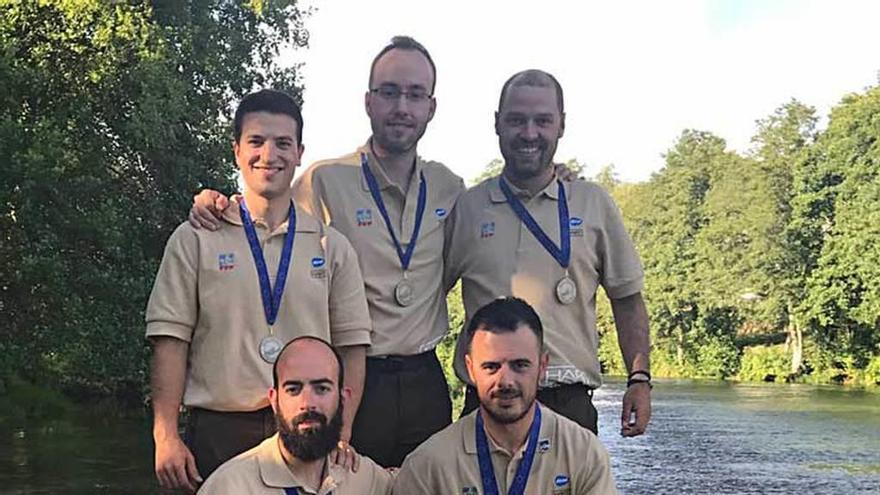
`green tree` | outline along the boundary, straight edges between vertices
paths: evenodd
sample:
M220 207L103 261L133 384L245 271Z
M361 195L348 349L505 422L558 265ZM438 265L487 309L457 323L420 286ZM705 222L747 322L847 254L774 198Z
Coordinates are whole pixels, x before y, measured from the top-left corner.
M880 88L873 88L863 95L849 95L832 112L828 128L819 138L799 178L802 198L798 204L797 221L802 228L799 239L816 253L814 269L808 272L806 297L799 308L803 313L819 351L818 363L833 379L852 380L880 356L880 246L880 175ZM880 381L880 376L873 376L864 380L871 383Z
M35 382L56 384L74 392L131 394L138 401L144 380L147 351L143 337L143 311L166 238L181 220L193 191L203 187L231 189L233 172L227 114L232 102L255 87L269 85L296 91L296 67L277 67L273 61L283 46L303 47L308 39L302 25L305 13L292 2L124 2L46 0L39 2L4 2L0 8L0 144L7 157L0 166L0 280L0 308L4 319L0 341L0 376L15 373Z

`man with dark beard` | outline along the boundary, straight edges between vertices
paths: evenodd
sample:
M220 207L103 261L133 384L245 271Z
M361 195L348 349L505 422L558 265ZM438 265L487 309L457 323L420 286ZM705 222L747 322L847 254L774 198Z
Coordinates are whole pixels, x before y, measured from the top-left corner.
M496 300L476 311L462 335L467 347L466 361L469 377L475 383L479 400L479 408L432 437L409 455L398 474L393 490L394 494L490 494L494 493L525 494L616 494L607 452L594 434L537 402L536 396L539 380L546 370L549 355L543 350L543 327L535 311L521 299L510 297Z
M505 162L501 175L484 181L461 195L446 227L445 286L450 288L460 277L466 318L497 296L512 295L528 301L543 318L549 361L538 392L539 402L596 433L597 413L591 402L592 391L601 385L596 318L596 291L601 284L610 300L622 355L629 377L622 407L621 432L625 437L643 434L651 417L648 317L642 297L643 273L640 261L612 197L597 184L585 181L561 181L553 166L553 155L566 127L562 87L552 75L538 70L526 70L512 76L503 86L495 118L495 130ZM456 351L455 371L462 380L469 380L465 362L466 341L460 337ZM465 413L477 407L477 390L469 386L465 403Z
M320 495L332 493L336 495L359 494L389 494L392 478L388 473L369 459L361 456L358 471L354 473L333 463L329 457L339 440L343 422L343 406L351 396L350 387L344 387L344 372L340 358L335 349L323 341L312 337L300 337L289 342L280 353L273 369L273 388L267 393L275 415L278 432L254 448L241 454L222 465L206 482L200 490L199 494L253 494Z

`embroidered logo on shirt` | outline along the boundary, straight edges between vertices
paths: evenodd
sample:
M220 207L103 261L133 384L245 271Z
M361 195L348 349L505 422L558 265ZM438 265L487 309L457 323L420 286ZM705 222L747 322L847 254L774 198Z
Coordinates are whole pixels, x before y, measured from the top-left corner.
M558 474L554 479L554 486L558 488L561 488L566 486L569 484L570 480L568 476L562 474Z
M495 232L495 222L484 222L481 226L481 238L489 238L494 236Z
M551 446L551 443L549 439L540 439L538 445L538 451L542 453L545 453L549 451Z
M583 221L580 217L571 217L569 222L570 224L570 235L573 237L580 237L584 236Z
M311 266L315 268L319 268L325 265L325 261L323 257L313 257L311 260Z
M447 211L443 208L438 208L434 210L436 217L441 219L443 218L447 215Z
M220 271L232 271L235 267L235 258L234 253L221 253L218 257L218 266Z
M370 208L362 208L356 210L356 217L357 225L360 227L368 226L372 225L372 213Z
M463 487L461 491L462 495L479 495L479 492L476 486L467 486Z

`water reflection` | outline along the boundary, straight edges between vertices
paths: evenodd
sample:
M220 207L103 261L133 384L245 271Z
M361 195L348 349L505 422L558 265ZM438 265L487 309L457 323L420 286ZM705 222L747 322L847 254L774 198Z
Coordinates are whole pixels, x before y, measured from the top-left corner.
M622 492L638 494L663 493L760 494L783 493L880 493L880 394L829 387L770 384L741 384L689 381L660 381L654 391L653 418L649 435L634 439L622 439L612 426L618 423L623 384L610 382L594 397L600 412L600 436L612 455L614 471Z

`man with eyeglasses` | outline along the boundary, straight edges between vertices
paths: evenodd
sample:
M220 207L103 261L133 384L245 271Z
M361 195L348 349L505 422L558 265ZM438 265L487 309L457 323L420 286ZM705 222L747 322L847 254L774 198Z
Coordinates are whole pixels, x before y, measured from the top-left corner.
M293 185L296 202L345 235L357 251L373 326L372 345L368 347L363 398L353 397L351 403L360 404L352 432L342 432L342 440L350 439L357 450L385 467L398 467L411 450L451 422L451 403L445 378L434 349L449 329L443 279L444 224L464 186L463 180L441 164L419 158L416 147L435 111L436 69L428 51L411 37L397 36L373 60L364 104L371 122L372 134L365 144L349 155L314 163ZM210 227L215 223L213 211L224 209L227 201L215 192L202 192L197 198L191 216L192 223Z

